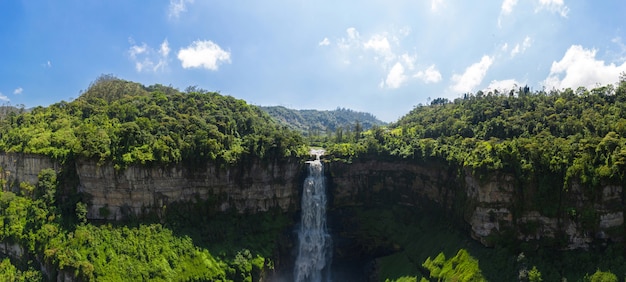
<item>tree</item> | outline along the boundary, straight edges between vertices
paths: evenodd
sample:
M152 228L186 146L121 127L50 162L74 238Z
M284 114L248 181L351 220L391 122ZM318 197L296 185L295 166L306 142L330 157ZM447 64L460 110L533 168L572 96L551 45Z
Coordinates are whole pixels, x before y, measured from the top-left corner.
M52 206L55 202L56 189L57 185L57 175L55 169L44 169L39 172L38 177L38 181L36 186L36 190L35 197L38 198L42 198L48 206Z

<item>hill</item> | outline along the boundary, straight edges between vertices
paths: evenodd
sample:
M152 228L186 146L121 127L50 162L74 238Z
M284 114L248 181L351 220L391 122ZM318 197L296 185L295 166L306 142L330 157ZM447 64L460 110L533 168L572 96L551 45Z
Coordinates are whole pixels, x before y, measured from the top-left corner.
M21 114L12 111L0 122L0 151L42 154L60 160L76 157L96 159L103 162L111 161L120 166L138 163L153 163L202 162L211 161L233 164L244 158L280 158L307 154L302 139L297 133L283 128L257 107L249 105L244 101L199 89L191 88L184 92L162 85L147 86L105 75L97 79L82 95L72 102L60 102L47 107L38 107Z
M280 106L274 106L270 107L259 107L269 114L273 119L279 123L308 136L313 135L318 135L322 134L329 135L337 131L337 129L343 129L350 130L358 123L364 131L376 126L386 125L386 123L377 119L376 117L369 113L355 111L343 108L339 108L330 111L310 110L299 110L291 109Z

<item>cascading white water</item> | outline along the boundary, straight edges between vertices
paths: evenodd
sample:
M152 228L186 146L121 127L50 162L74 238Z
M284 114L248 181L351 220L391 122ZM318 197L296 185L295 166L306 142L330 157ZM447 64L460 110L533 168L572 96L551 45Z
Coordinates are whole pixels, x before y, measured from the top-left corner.
M301 207L301 221L300 228L298 232L299 244L298 255L295 263L294 274L294 280L297 282L312 282L331 281L330 276L330 267L332 255L331 249L332 243L331 237L328 233L326 223L326 193L325 181L323 171L323 166L319 158L323 151L311 151L317 156L316 160L307 162L309 166L309 174L304 183Z

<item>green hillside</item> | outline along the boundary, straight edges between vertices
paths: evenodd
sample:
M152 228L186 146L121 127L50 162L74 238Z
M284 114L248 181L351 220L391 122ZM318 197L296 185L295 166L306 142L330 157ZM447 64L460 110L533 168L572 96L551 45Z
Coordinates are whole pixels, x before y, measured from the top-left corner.
M103 76L94 81L82 95L72 102L60 102L47 107L38 107L20 115L12 110L0 122L0 151L42 154L61 160L78 157L107 161L112 161L119 166L132 164L194 162L214 161L230 165L246 158L279 158L299 156L307 153L302 138L296 133L280 126L256 106L247 105L245 101L190 87L185 93L163 85L146 86L109 76Z
M271 107L261 107L261 109L268 113L273 119L283 125L307 135L317 134L318 135L331 134L335 133L338 129L350 130L358 123L365 131L375 126L379 126L386 125L386 123L377 119L376 117L369 113L353 111L349 109L339 108L332 110L320 111L322 110L299 110L291 109L280 106L275 106Z

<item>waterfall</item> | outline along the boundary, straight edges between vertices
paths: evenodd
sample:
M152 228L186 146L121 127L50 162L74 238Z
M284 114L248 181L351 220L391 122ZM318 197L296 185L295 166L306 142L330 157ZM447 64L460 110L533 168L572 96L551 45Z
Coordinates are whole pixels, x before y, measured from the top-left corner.
M294 274L294 280L297 282L313 282L330 281L330 267L332 255L332 243L331 236L328 234L326 224L326 200L325 181L323 171L323 166L320 160L320 156L324 151L312 151L316 156L316 160L307 162L309 170L308 176L305 180L303 187L301 209L301 221L298 236L299 243L298 248L298 255L295 263Z

